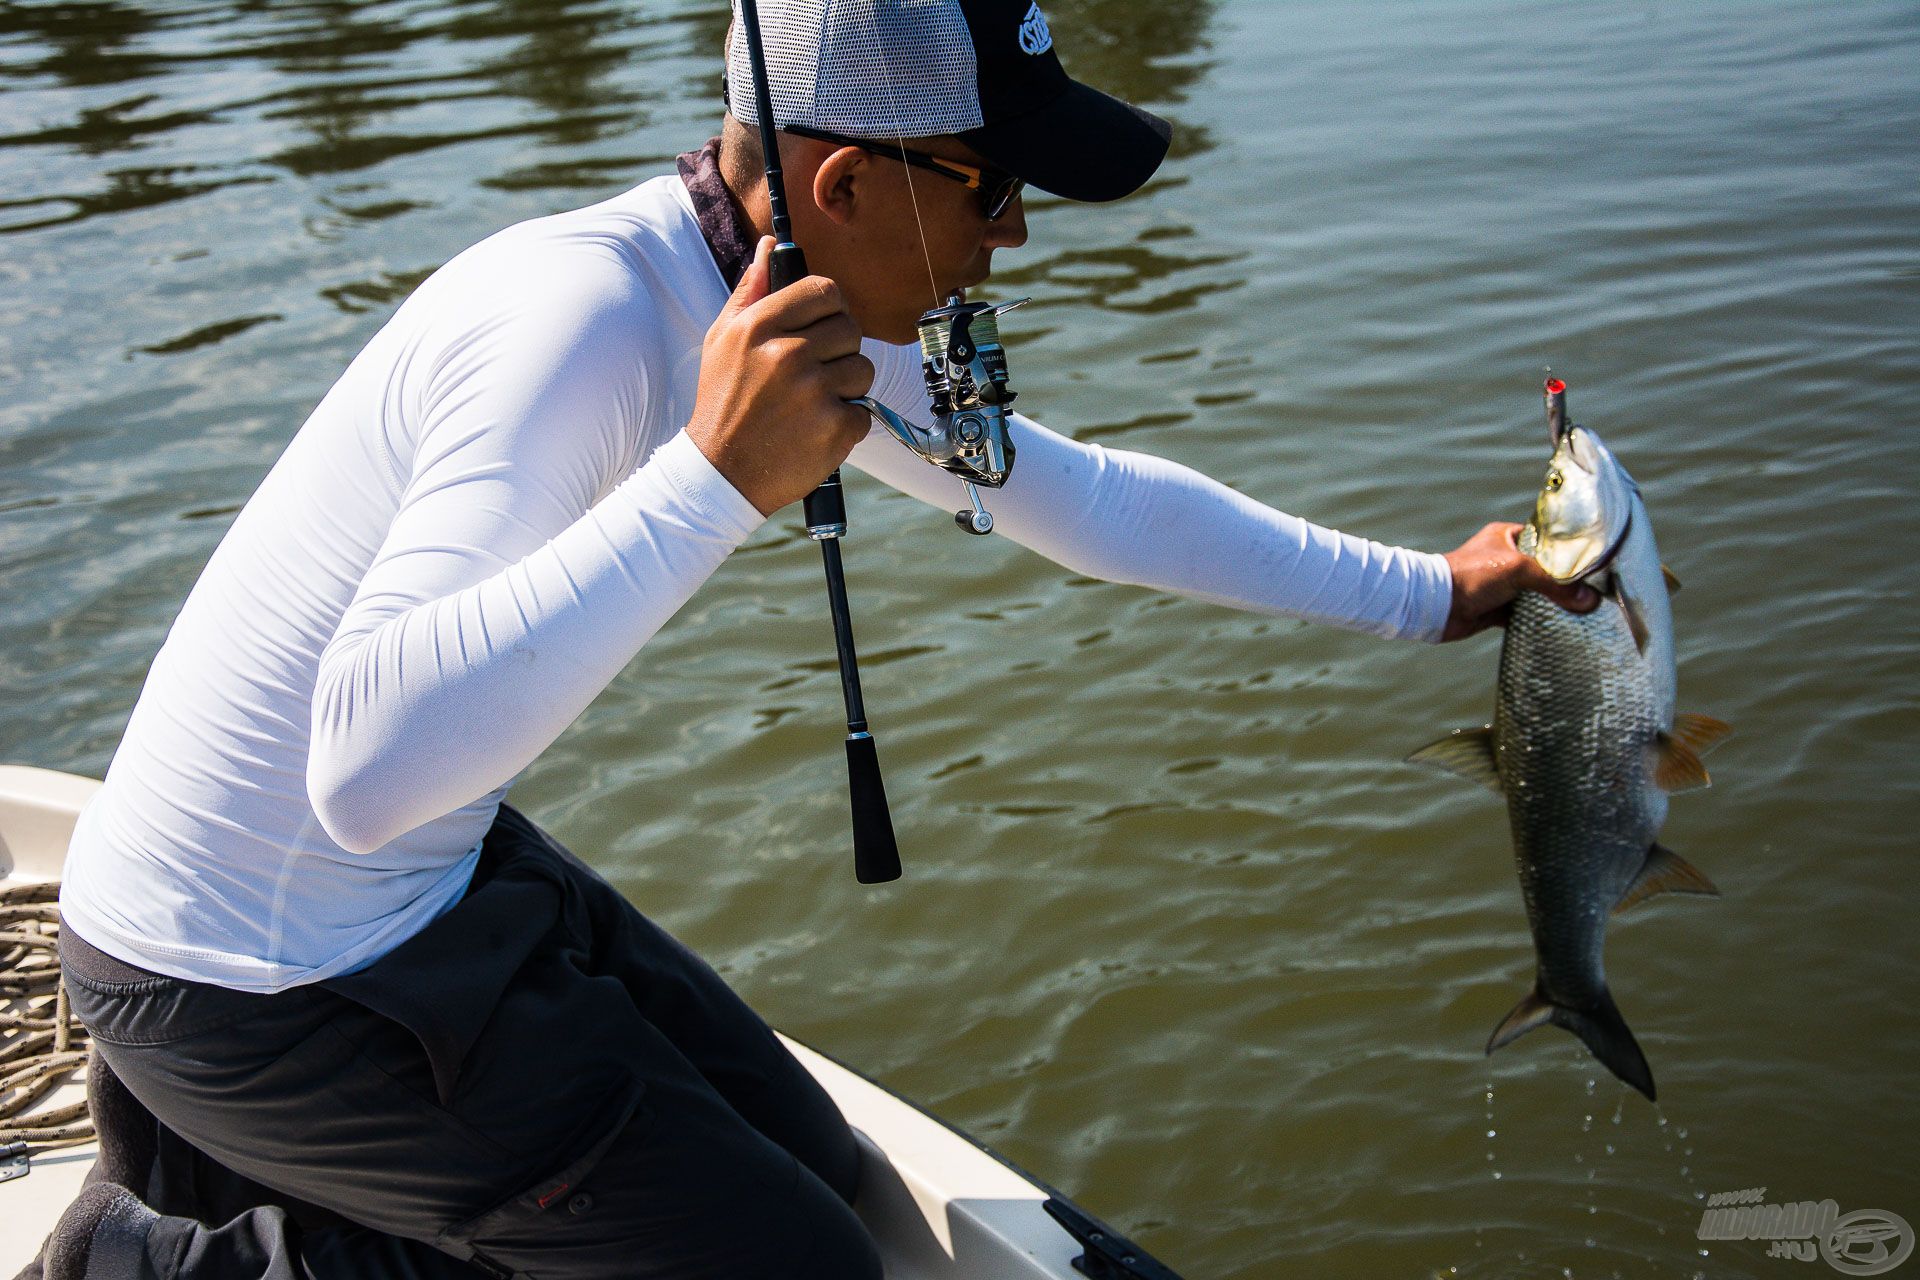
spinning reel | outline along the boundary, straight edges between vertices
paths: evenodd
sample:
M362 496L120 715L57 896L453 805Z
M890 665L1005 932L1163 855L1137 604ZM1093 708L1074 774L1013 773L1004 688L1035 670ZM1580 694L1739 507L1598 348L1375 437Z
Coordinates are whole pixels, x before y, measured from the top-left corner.
M977 486L1000 488L1011 473L1016 452L1006 430L1015 392L1010 389L1007 357L999 336L997 316L1029 301L1025 298L999 305L966 302L963 292L954 292L943 306L924 313L918 321L924 378L933 416L933 427L921 428L867 395L855 400L908 449L961 479L971 507L955 512L955 523L966 532L983 536L994 529L993 517L983 505Z

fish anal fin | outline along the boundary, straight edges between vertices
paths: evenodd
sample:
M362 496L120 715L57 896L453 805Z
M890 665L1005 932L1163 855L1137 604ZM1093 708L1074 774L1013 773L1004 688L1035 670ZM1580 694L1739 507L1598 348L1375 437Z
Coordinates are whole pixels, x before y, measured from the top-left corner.
M1615 914L1660 893L1684 893L1718 897L1720 892L1708 877L1679 855L1655 842L1650 849L1642 868L1614 908Z
M1670 594L1676 594L1681 590L1682 584L1675 574L1663 563L1661 567L1663 578Z
M1498 794L1502 792L1497 766L1491 726L1456 730L1406 757L1409 762L1432 766L1480 785Z
M1497 1026L1487 1042L1486 1051L1488 1055L1553 1019L1556 1007L1542 995L1537 984L1512 1009Z
M1655 784L1671 794L1710 786L1710 778L1696 751L1684 741L1674 735L1663 732L1657 736L1655 747L1656 759L1653 776Z
M1684 743L1698 755L1704 755L1733 733L1732 725L1713 717L1696 713L1684 713L1676 716L1670 733L1672 737Z

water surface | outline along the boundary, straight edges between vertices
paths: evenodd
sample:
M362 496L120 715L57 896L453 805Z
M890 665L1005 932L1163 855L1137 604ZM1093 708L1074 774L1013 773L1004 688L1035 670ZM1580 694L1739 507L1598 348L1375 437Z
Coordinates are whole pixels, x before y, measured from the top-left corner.
M1548 364L1642 483L1676 574L1682 705L1735 723L1710 790L1677 801L1666 839L1722 885L1723 901L1662 901L1615 925L1609 971L1661 1085L1661 1111L1619 1087L1556 1029L1484 1059L1479 1046L1528 981L1530 954L1498 805L1398 762L1435 733L1486 718L1497 640L1436 649L1371 640L1084 580L858 479L847 553L867 683L908 870L895 887L855 885L845 842L832 655L814 552L789 514L760 531L525 778L515 797L723 970L776 1023L916 1097L1069 1191L1190 1276L1783 1276L1795 1264L1693 1238L1704 1194L1747 1188L1920 1217L1914 861L1919 841L1914 391L1920 386L1920 10L1910 4L1054 2L1046 7L1070 68L1176 120L1176 154L1139 197L1091 212L1036 197L1027 249L1004 255L996 296L1036 298L1006 323L1023 407L1079 437L1179 458L1277 506L1371 536L1440 550L1528 506L1547 454L1537 388ZM512 221L597 200L656 173L714 129L724 6L655 0L0 3L0 756L101 773L169 621L230 519L330 382L415 283L467 244Z

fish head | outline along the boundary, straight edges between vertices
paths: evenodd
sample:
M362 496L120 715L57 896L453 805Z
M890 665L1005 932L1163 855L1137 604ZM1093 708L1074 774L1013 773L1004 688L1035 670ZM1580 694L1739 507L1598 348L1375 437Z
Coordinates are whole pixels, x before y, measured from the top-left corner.
M1586 427L1554 423L1555 449L1522 545L1558 582L1576 582L1606 567L1623 542L1631 524L1637 486L1598 435Z

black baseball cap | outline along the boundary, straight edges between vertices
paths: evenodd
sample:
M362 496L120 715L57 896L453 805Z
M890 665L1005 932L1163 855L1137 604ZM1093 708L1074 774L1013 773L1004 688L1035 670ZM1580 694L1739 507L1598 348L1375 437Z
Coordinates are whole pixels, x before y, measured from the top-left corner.
M1077 201L1108 201L1128 195L1149 180L1167 153L1172 128L1166 120L1070 78L1059 62L1050 25L1037 0L759 0L759 12L776 124L804 126L867 138L957 135L988 160L1047 192ZM745 124L758 124L749 60L737 15L728 58L728 109Z

